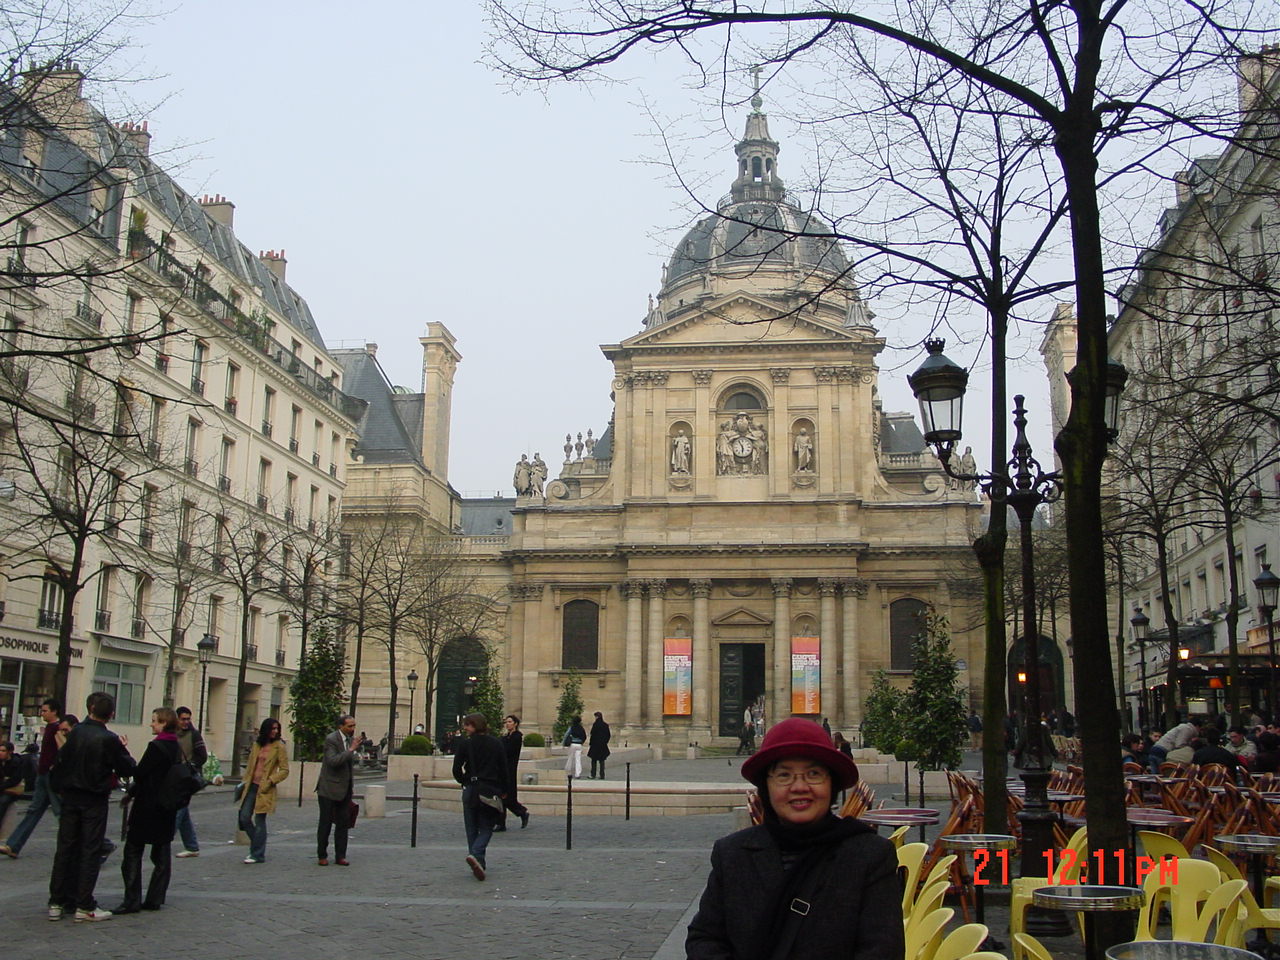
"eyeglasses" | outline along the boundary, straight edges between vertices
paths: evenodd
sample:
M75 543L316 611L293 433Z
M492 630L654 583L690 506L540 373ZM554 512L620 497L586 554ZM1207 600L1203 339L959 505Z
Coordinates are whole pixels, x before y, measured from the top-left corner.
M773 783L781 787L791 786L798 779L809 785L816 785L826 782L829 778L829 774L825 769L818 767L811 767L799 773L791 771L782 771L768 775L768 779Z

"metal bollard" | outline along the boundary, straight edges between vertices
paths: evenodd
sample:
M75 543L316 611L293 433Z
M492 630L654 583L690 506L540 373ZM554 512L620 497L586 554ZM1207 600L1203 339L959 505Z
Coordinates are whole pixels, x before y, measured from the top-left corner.
M631 761L625 763L626 771L625 802L625 820L629 821L631 809Z
M411 812L411 848L416 848L418 821L419 781L419 774L415 773L413 779L412 811Z
M573 818L572 805L573 777L571 773L567 778L567 795L566 818L566 850L572 850L572 820Z
M302 805L303 795L302 783L303 785L305 774L305 766L306 760L301 760L299 767L299 791L297 801L297 805L300 809Z

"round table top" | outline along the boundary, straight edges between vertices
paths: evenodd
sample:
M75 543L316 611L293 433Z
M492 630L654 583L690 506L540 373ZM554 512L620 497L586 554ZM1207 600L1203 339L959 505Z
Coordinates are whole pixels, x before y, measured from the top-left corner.
M1107 949L1105 954L1106 960L1263 960L1258 954L1243 949L1199 942L1159 940L1150 940L1116 945Z
M1128 911L1141 909L1145 901L1143 890L1137 887L1083 884L1048 886L1035 889L1032 893L1032 904L1037 907L1073 911Z
M971 850L1010 849L1017 846L1018 840L1013 835L995 834L955 834L941 838L942 845L948 849Z
M1165 810L1136 807L1127 807L1126 812L1126 819L1130 824L1139 825L1147 824L1152 825L1168 825L1189 824L1194 822L1194 818L1176 814Z
M1214 842L1227 849L1250 853L1268 853L1275 852L1280 846L1280 836L1261 834L1230 834L1215 836Z
M924 816L912 814L892 813L881 813L877 811L869 811L861 814L857 819L874 825L901 826L933 825L939 822L939 817L935 814L931 816Z
M914 807L877 807L867 812L876 813L927 816L935 817L939 817L939 810L934 808Z

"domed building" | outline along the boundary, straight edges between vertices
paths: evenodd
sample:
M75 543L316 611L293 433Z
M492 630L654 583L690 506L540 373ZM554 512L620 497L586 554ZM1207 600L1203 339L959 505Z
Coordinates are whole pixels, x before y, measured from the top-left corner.
M496 635L478 638L501 658L507 709L522 716L525 730L549 731L568 671L578 671L587 711L602 710L623 740L656 744L735 743L747 711L769 724L792 714L824 718L854 739L874 672L882 668L907 680L912 668L910 645L928 605L950 614L953 638L975 701L981 688L981 632L971 586L971 543L982 511L972 492L949 488L911 416L882 410L876 358L883 347L846 257L829 226L786 193L779 169L779 149L757 96L738 145L731 192L679 242L664 269L661 291L632 336L601 348L613 365L611 421L566 442L560 474L512 499L462 500L458 515L470 559L506 606ZM466 701L454 688L474 674L477 645L462 637L442 659L433 730L450 727ZM371 395L371 411L390 408ZM420 447L439 442L440 427ZM363 382L349 369L346 383Z

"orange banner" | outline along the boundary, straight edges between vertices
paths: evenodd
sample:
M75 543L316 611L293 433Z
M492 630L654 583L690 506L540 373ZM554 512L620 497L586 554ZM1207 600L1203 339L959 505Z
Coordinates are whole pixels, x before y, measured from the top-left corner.
M692 640L687 638L669 638L664 640L663 701L663 714L671 716L692 716L692 694L691 690L692 668Z
M821 670L820 649L820 640L816 637L796 637L791 639L791 666L792 674L791 697L791 713L799 715L818 715L821 710L820 681Z

